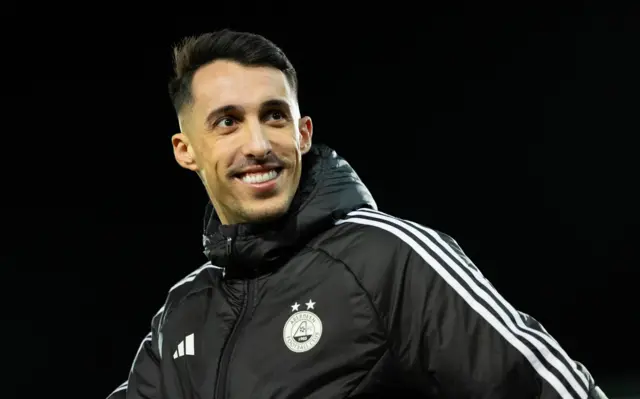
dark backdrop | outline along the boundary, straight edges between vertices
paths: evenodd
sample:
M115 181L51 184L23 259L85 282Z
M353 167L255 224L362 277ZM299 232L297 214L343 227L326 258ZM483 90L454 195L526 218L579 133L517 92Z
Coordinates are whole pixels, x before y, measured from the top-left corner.
M541 9L390 10L362 8L352 14L342 9L291 10L274 4L247 15L239 10L198 12L199 17L174 15L170 18L93 11L79 16L42 9L10 15L16 26L3 28L4 112L3 157L2 326L5 361L13 371L8 397L46 397L66 390L65 397L104 397L125 379L134 354L168 288L202 263L200 228L206 197L198 179L175 164L169 138L178 128L165 89L171 71L170 46L183 36L226 27L262 33L280 45L297 67L301 84L301 108L315 121L315 139L332 146L351 162L375 196L381 209L452 234L502 294L518 308L538 318L575 359L582 361L604 385L615 388L614 380L640 376L637 307L639 215L638 158L639 20L633 12L580 4L563 10Z

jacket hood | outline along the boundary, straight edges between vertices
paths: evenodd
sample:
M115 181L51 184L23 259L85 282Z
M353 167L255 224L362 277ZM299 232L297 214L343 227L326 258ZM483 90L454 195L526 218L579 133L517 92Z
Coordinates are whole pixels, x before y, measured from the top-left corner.
M361 207L377 208L372 196L351 166L332 149L324 145L314 145L302 159L302 172L299 186L288 212L276 221L267 223L246 223L230 225L222 225L211 203L208 204L205 212L203 240L205 256L215 265L225 268L227 274L242 275L249 273L262 273L285 262L293 253L313 237L331 227L335 221L344 217L349 212Z

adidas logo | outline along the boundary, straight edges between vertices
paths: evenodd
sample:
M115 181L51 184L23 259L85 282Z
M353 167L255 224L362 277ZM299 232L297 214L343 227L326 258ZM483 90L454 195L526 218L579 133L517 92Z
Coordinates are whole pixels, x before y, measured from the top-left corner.
M176 351L174 352L173 357L175 359L187 355L194 355L194 335L193 333L187 336L186 336L184 340L179 343Z

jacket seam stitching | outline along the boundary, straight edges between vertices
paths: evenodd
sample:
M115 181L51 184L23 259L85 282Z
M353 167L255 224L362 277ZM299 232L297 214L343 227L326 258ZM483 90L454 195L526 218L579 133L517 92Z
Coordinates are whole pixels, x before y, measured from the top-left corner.
M375 305L373 300L370 294L356 275L350 267L342 260L336 258L324 250L325 249L309 247L311 249L322 253L337 262L344 266L345 268L354 279L359 288L363 291L369 303L375 314L377 323L381 326L384 333L385 342L389 342L390 333L387 328L380 315L379 311Z

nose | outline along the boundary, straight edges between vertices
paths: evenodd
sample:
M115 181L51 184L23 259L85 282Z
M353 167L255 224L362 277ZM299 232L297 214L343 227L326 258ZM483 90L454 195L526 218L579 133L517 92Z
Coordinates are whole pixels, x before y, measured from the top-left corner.
M258 123L247 126L246 139L243 150L245 156L251 158L257 158L259 159L264 158L270 154L272 150L271 144L263 129L262 125Z

